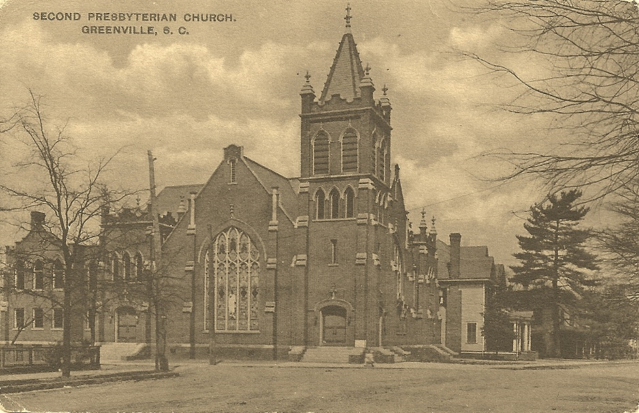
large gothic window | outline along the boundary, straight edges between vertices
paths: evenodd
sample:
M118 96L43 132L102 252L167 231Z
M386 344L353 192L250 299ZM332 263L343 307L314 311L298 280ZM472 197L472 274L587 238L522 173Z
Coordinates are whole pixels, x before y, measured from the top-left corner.
M342 140L342 172L358 172L358 138L357 134L355 130L350 127L344 134Z
M327 133L321 130L316 136L313 142L313 170L314 174L329 174L329 137Z
M207 267L212 267L215 287L215 313L214 318L216 331L243 332L258 331L259 277L260 270L259 261L259 251L247 234L234 227L230 227L218 235L214 242L212 250L213 258Z
M354 192L352 188L348 187L345 192L344 196L345 200L345 218L350 218L354 217Z
M204 324L204 331L209 331L209 324L211 311L210 304L210 273L211 269L210 264L210 254L211 253L207 252L205 257L204 266L204 285L203 308L204 312L203 316Z
M316 194L315 198L316 208L316 219L325 219L325 195L323 191L324 190L319 189Z

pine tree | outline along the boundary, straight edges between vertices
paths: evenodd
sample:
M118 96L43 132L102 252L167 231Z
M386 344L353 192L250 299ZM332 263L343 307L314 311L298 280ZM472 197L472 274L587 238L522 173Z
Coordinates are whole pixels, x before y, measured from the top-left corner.
M523 226L530 236L517 236L522 251L514 254L521 264L511 267L515 274L511 281L523 286L529 293L523 295L529 299L523 304L530 307L542 305L551 310L552 324L549 335L545 337L546 355L557 357L561 355L559 304L572 304L586 286L596 285L596 281L589 276L588 272L598 269L595 255L588 252L584 244L591 236L591 231L577 227L589 211L587 207L574 205L583 194L578 189L549 196L546 202L536 204L531 207L531 215Z

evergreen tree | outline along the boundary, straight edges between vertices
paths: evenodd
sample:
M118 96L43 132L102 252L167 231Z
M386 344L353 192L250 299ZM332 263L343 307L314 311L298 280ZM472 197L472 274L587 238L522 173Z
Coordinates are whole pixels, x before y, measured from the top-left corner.
M589 277L587 270L597 270L596 257L587 251L584 244L591 236L590 230L577 228L585 216L590 211L588 207L574 205L583 194L578 190L570 190L549 196L546 202L536 204L531 207L531 214L524 226L529 236L517 236L522 251L514 254L521 264L511 267L515 274L511 280L529 290L531 294L525 294L531 299L523 305L537 308L541 305L550 309L552 321L550 332L545 339L546 355L557 357L561 355L559 304L571 304L583 291L584 287L595 285L596 281Z

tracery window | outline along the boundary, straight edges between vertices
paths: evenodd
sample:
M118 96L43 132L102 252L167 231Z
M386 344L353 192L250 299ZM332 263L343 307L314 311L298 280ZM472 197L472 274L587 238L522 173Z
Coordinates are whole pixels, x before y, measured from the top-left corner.
M334 188L330 193L329 197L330 217L331 219L335 219L339 218L339 209L340 195L338 190Z
M204 331L209 331L210 311L211 311L210 304L210 255L208 251L205 256L204 267L204 287L203 308L204 312L203 317L204 323L203 327Z
M357 133L354 129L350 128L344 132L342 140L342 172L358 172L358 138Z
M352 188L348 187L345 192L344 196L345 200L345 218L350 218L354 217L354 192Z
M319 189L316 194L315 198L316 206L316 219L324 219L325 217L325 195L323 191L324 190Z
M259 297L259 275L260 271L259 258L259 251L247 234L235 227L230 227L217 236L213 245L213 257L207 265L206 272L211 266L215 285L215 313L214 318L216 331L241 332L259 331L258 313Z
M329 138L327 133L321 130L316 136L313 142L313 170L314 174L329 174Z

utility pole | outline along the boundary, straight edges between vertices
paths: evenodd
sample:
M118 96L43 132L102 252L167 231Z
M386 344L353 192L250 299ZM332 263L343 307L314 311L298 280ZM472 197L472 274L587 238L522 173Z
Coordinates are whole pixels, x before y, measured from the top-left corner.
M166 346L165 317L160 305L161 297L158 275L161 270L161 238L156 193L156 189L154 171L154 158L151 149L148 153L150 188L150 210L152 221L152 227L150 249L150 258L151 262L150 275L150 296L155 314L156 342L156 349L155 366L156 370L164 371L168 371L168 361L165 354Z

